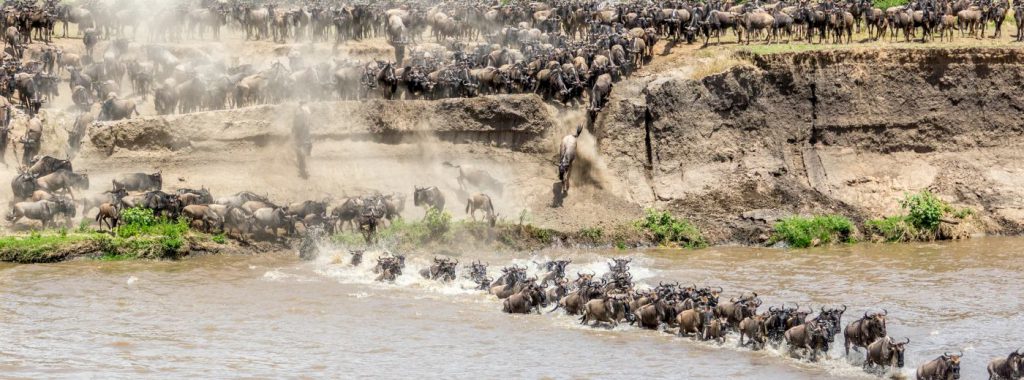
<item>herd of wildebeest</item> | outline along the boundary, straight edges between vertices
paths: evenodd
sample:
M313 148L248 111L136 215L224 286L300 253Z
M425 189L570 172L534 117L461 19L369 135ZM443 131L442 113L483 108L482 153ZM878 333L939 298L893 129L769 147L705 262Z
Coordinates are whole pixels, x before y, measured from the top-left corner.
M704 341L724 343L728 334L736 334L740 345L759 350L769 345L778 348L784 345L791 355L813 361L828 353L837 336L842 334L846 356L851 350L865 352L863 368L871 373L884 374L905 367L905 350L910 338L896 339L887 334L887 310L869 311L842 327L842 319L847 309L845 305L838 307L801 308L799 304L770 306L765 311L757 292L744 293L735 298L724 300L722 287L688 285L661 282L654 288L635 283L630 272L630 258L616 258L608 263L609 270L599 277L594 273L576 273L575 280L566 275L571 260L558 260L536 263L539 275L528 276L527 267L515 265L502 268L496 280L488 275L488 264L477 261L470 263L463 276L477 285L476 289L487 292L502 300L504 313L537 314L551 305L548 314L560 309L569 315L579 316L582 325L614 327L624 322L647 329L659 330ZM915 372L918 380L959 379L962 354L948 352L920 365ZM1004 357L992 359L987 367L991 379L1017 380L1024 376L1024 350L1017 349ZM377 281L392 282L404 273L405 255L383 252L372 270ZM423 278L450 283L458 278L458 261L436 256L429 266L419 271ZM353 249L348 266L357 267L364 261L365 251Z
M246 191L215 199L208 189L181 188L171 193L163 192L163 173L131 173L119 175L111 181L111 189L92 195L75 197L74 190L89 190L90 182L87 174L75 172L70 161L43 155L11 181L14 198L6 218L12 225L22 219L38 221L45 228L61 223L70 224L77 215L80 206L83 216L96 210L95 221L99 226L112 230L117 227L126 208L150 209L154 215L172 220L185 219L194 227L210 232L218 231L238 240L276 238L283 233L285 237L297 235L300 226L307 230L314 227L329 233L348 229L360 232L369 244L376 241L378 227L401 217L407 197L402 193L382 194L378 192L336 200L328 199L276 204L265 196ZM459 170L457 179L466 198L465 213L475 221L480 212L485 223L494 228L499 216L490 196L481 192L469 193L470 189L489 189L500 192L502 185L485 171L469 165L446 164ZM412 192L415 207L445 211L446 197L437 186L417 187Z
M5 31L4 71L0 78L0 93L23 106L29 115L57 95L65 71L73 101L82 111L73 130L80 134L94 121L126 119L137 113L136 101L152 101L157 114L185 113L302 100L386 98L431 99L501 93L533 92L564 104L586 104L591 111L604 107L614 82L640 68L654 57L657 41L668 38L673 45L703 37L705 44L731 29L740 42L789 40L849 42L854 31L865 27L873 40L888 33L891 38L952 38L955 30L961 35L984 36L987 24L994 23L994 37L998 37L1011 6L1007 0L915 0L906 5L880 9L867 0L748 2L737 4L719 1L626 1L610 3L596 0L521 1L473 0L429 1L169 1L152 4L146 2L91 0L72 5L49 0L43 3L5 0L0 25ZM381 37L395 49L395 59L360 61L334 56L327 58L292 47L286 57L259 63L241 62L216 51L174 48L174 43L220 37L225 28L252 40L302 43L326 41L342 42ZM67 37L70 23L76 26L85 48L71 52L50 44L53 33ZM134 29L146 24L149 40L143 44ZM1014 5L1014 18L1024 15L1021 5Z

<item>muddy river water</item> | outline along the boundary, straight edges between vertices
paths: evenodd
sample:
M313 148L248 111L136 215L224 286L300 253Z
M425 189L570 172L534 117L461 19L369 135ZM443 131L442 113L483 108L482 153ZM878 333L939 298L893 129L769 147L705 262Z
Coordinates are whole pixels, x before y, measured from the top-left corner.
M465 288L471 283L440 285L420 279L416 272L430 258L412 257L405 275L393 284L374 283L370 270L375 252L360 268L336 263L327 252L316 262L303 262L289 255L199 257L175 262L114 262L82 261L43 265L0 265L0 377L46 378L61 377L138 378L306 377L443 378L602 378L781 379L870 378L859 369L860 356L844 358L839 335L828 359L813 364L789 357L783 350L750 351L737 348L735 336L721 346L627 326L611 329L581 327L574 318L557 314L512 316L502 313L499 301ZM574 259L568 271L605 271L605 257L628 254L635 257L632 270L637 282L656 285L662 279L724 286L727 296L754 289L768 305L794 301L806 306L848 305L843 325L869 310L888 309L890 336L911 338L903 373L911 377L915 366L946 351L964 351L963 377L967 379L984 378L987 359L1024 346L1024 238L985 238L952 244L860 245L801 251L727 247L690 251L611 252L568 250L548 250L535 257L486 254L461 256L462 263L478 258L490 263L492 274L503 265L560 257Z

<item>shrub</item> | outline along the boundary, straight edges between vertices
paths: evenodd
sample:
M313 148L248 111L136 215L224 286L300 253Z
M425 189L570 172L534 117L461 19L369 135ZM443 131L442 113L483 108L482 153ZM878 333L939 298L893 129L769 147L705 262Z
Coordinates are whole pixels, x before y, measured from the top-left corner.
M904 199L900 201L900 207L907 211L906 220L913 226L918 229L923 230L933 231L937 229L944 214L952 209L948 204L937 197L929 191L925 190L915 194L907 194Z
M790 247L803 248L835 242L853 242L854 225L848 218L837 215L825 215L809 217L794 216L780 220L773 227L774 232L771 241L774 242L785 241Z
M219 234L215 235L212 237L212 241L219 244L225 244L226 242L226 238L223 232Z
M442 237L450 230L452 217L450 213L432 208L428 208L424 221L426 227L429 232L429 237L433 239L437 239Z
M667 212L660 212L652 209L648 209L644 218L637 223L637 226L645 231L653 239L655 243L662 245L679 245L685 247L692 248L705 247L707 244L697 227L688 221L681 219L677 219Z

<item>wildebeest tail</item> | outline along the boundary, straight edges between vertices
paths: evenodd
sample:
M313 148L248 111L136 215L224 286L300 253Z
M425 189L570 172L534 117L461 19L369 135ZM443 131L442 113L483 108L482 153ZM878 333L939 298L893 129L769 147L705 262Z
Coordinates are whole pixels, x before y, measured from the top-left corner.
M468 215L470 212L472 201L472 197L470 197L467 201L465 211Z
M577 127L574 137L578 138L581 134L583 130L584 126L583 124L579 124Z
M460 168L460 165L455 165L448 161L445 161L441 164L444 166L452 168Z
M548 313L549 314L557 310L562 305L558 302L556 302L554 307L546 313Z

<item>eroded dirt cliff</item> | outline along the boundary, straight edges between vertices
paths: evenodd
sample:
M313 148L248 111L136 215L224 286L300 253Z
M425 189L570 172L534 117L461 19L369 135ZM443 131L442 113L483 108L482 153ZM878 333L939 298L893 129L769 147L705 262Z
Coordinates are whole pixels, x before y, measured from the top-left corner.
M752 242L763 236L769 222L792 213L841 213L859 219L898 213L898 201L904 192L930 189L950 201L979 210L984 230L991 233L1018 233L1024 220L1021 204L1020 154L1024 99L1016 94L1024 83L1021 51L1004 49L890 49L884 50L813 52L742 57L748 63L696 81L669 73L649 80L637 96L621 95L598 125L601 149L620 178L624 178L637 202L663 205L698 222L717 241Z

